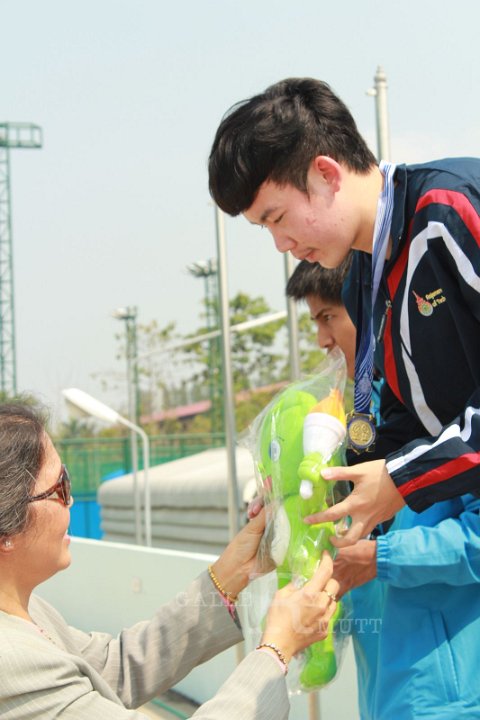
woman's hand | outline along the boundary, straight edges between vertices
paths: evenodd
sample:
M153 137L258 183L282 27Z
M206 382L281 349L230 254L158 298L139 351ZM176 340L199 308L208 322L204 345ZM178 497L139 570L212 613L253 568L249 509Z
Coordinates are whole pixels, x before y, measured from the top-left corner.
M235 597L245 588L252 576L257 576L273 568L273 565L266 568L260 568L257 558L257 552L265 527L265 510L263 509L248 522L229 544L212 568L222 588L231 595Z
M301 588L297 588L291 583L276 593L267 615L265 631L261 642L274 644L284 655L287 662L297 653L313 643L324 639L327 635L329 622L336 608L335 598L339 588L338 582L332 578L333 566L332 557L325 551L321 563L312 578Z
M257 495L252 499L247 508L247 516L249 520L250 520L257 516L260 512L264 506L264 497Z
M333 576L339 583L340 587L338 597L341 598L346 592L371 580L377 576L376 551L376 540L360 540L354 545L339 549L334 562L334 569Z

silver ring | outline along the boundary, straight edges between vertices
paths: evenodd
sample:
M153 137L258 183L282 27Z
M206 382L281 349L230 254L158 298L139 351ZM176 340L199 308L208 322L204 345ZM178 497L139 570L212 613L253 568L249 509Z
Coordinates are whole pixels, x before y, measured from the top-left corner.
M334 593L330 593L327 589L324 589L323 591L332 601L337 602L337 598L335 594Z

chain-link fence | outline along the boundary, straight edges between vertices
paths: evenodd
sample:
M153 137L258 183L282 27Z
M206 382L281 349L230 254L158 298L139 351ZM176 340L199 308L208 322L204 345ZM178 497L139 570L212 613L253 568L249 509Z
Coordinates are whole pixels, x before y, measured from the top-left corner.
M99 508L96 499L97 490L101 482L131 472L132 468L131 455L131 437L119 438L97 438L77 438L56 440L55 444L64 464L68 467L72 482L72 491L75 503L71 511L71 525L70 530L73 535L100 539L101 535ZM153 466L224 445L224 434L187 434L150 436L150 464ZM139 470L143 467L142 447L140 442L138 448Z

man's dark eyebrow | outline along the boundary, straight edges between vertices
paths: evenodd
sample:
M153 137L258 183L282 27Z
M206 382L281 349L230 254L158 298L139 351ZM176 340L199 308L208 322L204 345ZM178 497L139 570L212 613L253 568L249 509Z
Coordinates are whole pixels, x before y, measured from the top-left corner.
M257 226L262 226L271 214L272 214L278 209L275 205L274 207L268 208L263 212L258 222L252 220L248 220L250 224Z
M264 211L260 219L260 224L262 224L267 220L269 216L275 212L278 208L275 205L274 207L268 208Z
M330 306L325 306L320 309L315 315L315 316L310 315L311 321L315 321L320 317L327 312L333 308Z

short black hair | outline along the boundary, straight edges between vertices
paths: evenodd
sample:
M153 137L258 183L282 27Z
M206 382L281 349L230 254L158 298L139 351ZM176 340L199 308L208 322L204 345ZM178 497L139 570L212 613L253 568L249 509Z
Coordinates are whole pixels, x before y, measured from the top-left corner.
M342 296L342 287L345 279L349 272L352 260L352 253L351 251L338 267L334 268L325 268L317 263L310 263L303 259L297 266L288 281L286 288L286 295L298 301L304 300L309 296L315 296L320 298L325 301L338 305L343 305Z
M224 117L216 133L209 159L209 186L211 195L219 207L234 217L251 206L261 185L268 179L280 185L290 184L303 192L307 193L307 175L311 163L317 155L329 156L357 173L367 173L377 161L358 131L352 115L344 103L336 96L327 83L310 78L289 78L270 86L265 92L233 106Z

